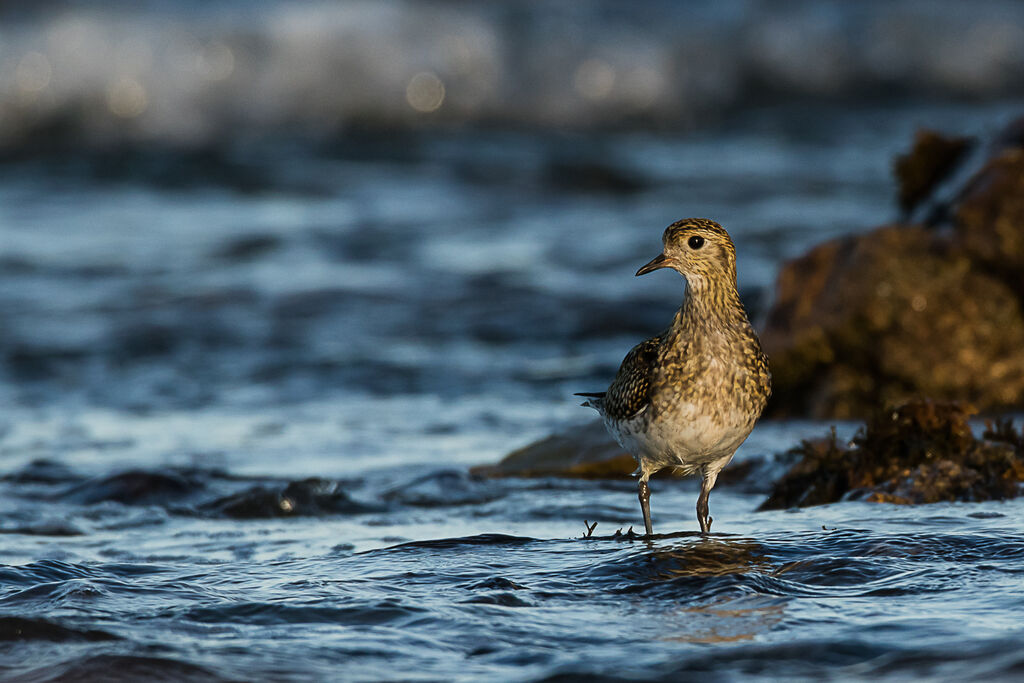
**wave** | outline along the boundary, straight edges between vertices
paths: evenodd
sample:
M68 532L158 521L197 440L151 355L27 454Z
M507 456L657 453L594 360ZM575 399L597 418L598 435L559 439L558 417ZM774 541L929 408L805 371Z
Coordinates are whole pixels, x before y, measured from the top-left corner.
M1016 96L1024 82L1024 6L1007 0L979 0L966 7L955 0L936 2L717 2L675 3L653 0L626 9L612 0L582 4L564 0L543 3L374 0L340 3L238 2L128 4L109 0L97 3L43 3L35 10L0 9L0 59L14 67L0 72L0 146L61 142L100 146L141 141L203 146L281 131L323 137L353 126L404 128L464 123L577 128L611 125L687 127L718 118L724 110L783 99L804 98L859 100L910 96L986 98Z
M222 677L209 669L183 661L163 657L113 654L99 654L76 657L56 665L50 664L25 672L15 679L44 683L49 681L69 683L100 680L116 682L145 681L176 681L184 683L239 680Z

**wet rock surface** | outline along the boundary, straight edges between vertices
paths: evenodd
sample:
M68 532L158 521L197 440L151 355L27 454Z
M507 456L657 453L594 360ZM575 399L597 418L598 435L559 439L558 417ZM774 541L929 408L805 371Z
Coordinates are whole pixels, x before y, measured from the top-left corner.
M517 449L495 464L481 465L471 469L472 476L489 478L512 477L532 478L537 477L563 477L589 479L628 479L636 469L636 463L632 456L622 450L610 437L601 422L596 421L573 427ZM773 482L794 458L788 454L774 455L754 454L732 462L720 473L717 485L721 487L731 487L746 493L768 493ZM657 478L673 475L667 470Z
M923 395L939 400L964 400L990 412L1024 406L1024 139L1013 133L1020 121L1000 135L977 171L954 191L952 205L932 210L930 224L892 224L866 233L825 242L783 266L777 281L775 300L761 338L772 365L774 393L768 414L847 418L868 416L878 405L896 405ZM905 211L926 200L965 156L968 140L921 132L913 150L897 161L901 204Z
M492 477L514 476L521 477L562 476L588 478L620 478L629 476L636 468L635 460L620 448L609 436L602 423L593 422L577 426L553 435L512 452L497 464L478 466L471 470L473 474Z
M163 502L182 498L190 495L203 486L201 481L184 473L171 471L163 472L132 470L98 478L74 486L64 494L64 498L84 504L112 501L132 505Z
M849 444L840 443L833 433L830 438L804 442L789 453L799 458L787 474L777 481L771 494L759 509L766 510L819 505L846 500L908 504L936 503L946 501L977 501L1010 499L1021 494L1024 481L1024 433L1018 433L1007 420L991 424L980 439L975 438L968 422L968 411L959 404L918 401L875 415Z
M201 506L202 511L234 519L257 519L279 517L336 514L356 514L379 509L355 501L334 481L317 478L310 478L291 482L281 487L256 486L241 492L212 501Z

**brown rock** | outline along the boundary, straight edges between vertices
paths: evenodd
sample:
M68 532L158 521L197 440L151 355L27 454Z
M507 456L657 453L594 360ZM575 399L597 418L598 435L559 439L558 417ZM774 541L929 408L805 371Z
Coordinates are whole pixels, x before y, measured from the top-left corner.
M776 301L761 339L771 362L775 395L769 409L774 414L807 414L818 417L857 417L870 413L875 406L898 404L920 395L947 400L968 400L984 409L997 409L1024 404L1024 320L1019 297L1004 283L983 271L968 256L928 230L912 226L887 226L869 233L828 242L784 267L778 280Z
M601 422L593 422L571 428L565 432L553 435L512 452L497 464L474 467L470 473L493 477L514 476L525 477L560 476L587 478L627 478L636 467L634 459L620 448L610 437Z
M788 473L777 481L770 496L758 509L764 510L817 505L849 499L906 504L917 504L947 501L975 501L1010 498L1020 495L1024 474L1024 434L1018 434L1008 422L987 430L982 441L974 437L967 421L968 411L958 404L921 401L906 404L897 409L878 414L859 432L850 445L838 444L834 430L830 439L814 442L806 442L792 452L800 457Z
M894 164L894 171L898 184L898 199L901 210L907 215L919 204L930 196L938 184L947 178L958 167L973 143L970 138L949 136L925 129L917 131L912 149L907 154L898 156Z
M1024 294L1024 149L1012 146L987 163L968 183L955 212L956 242L974 258L1006 281L1020 295Z
M571 428L528 445L511 453L496 464L478 466L471 469L471 474L489 477L545 477L552 476L595 479L629 479L636 468L635 460L620 448L610 437L601 422L593 422ZM757 455L732 463L721 472L717 481L719 488L732 487L747 493L768 493L773 482L789 465L793 458L786 456L776 457ZM662 476L682 476L675 473L668 473Z

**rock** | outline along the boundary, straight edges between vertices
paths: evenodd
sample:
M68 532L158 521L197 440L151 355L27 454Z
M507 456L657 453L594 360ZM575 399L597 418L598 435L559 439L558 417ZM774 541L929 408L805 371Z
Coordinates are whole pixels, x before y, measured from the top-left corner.
M559 476L589 478L618 478L627 477L637 468L634 459L620 448L609 436L602 423L594 422L571 428L563 433L556 434L512 452L497 464L474 467L471 474L493 477L517 476L528 477Z
M1024 404L1024 320L1019 296L1006 284L985 271L943 237L920 227L895 225L825 243L784 267L778 279L777 298L761 338L773 371L774 396L769 408L772 414L847 418L867 415L880 405L895 405L920 395L945 400L966 400L990 411Z
M989 161L967 184L955 212L955 241L971 256L1001 278L1020 295L1024 293L1024 147L1011 147Z
M553 476L598 479L628 479L636 468L636 461L614 442L600 422L593 422L571 428L564 432L552 435L512 452L497 464L478 466L471 469L471 475L490 477L540 477ZM780 473L780 456L773 457L753 456L734 462L719 473L718 487L734 487L746 493L767 493L771 483Z
M282 488L272 488L257 486L241 492L211 501L199 507L202 511L233 519L256 519L282 517L351 514L379 511L378 508L355 501L342 490L337 482L318 478L311 478L290 482Z
M952 221L952 231L907 224L886 225L870 232L827 242L785 265L779 275L774 303L761 340L772 363L774 396L768 407L768 416L795 415L844 418L868 416L878 405L895 405L922 395L939 400L964 400L991 412L1024 406L1024 140L1024 118L1006 129L980 158L977 171L933 214ZM926 131L918 134L913 151L897 160L901 204L905 211L934 193L935 185L948 178L971 142ZM971 172L969 164L960 176Z
M1021 494L1024 481L1024 433L1017 434L1010 423L1000 423L988 429L980 440L974 437L967 420L969 412L959 404L916 401L877 415L855 436L850 445L839 444L833 431L831 438L802 444L791 452L800 458L785 476L777 481L771 494L759 509L764 510L811 506L853 499L904 504L918 504L948 501L977 501L1012 498Z
M204 484L199 480L184 473L173 471L159 471L132 470L94 479L71 487L60 496L65 500L87 505L108 501L118 502L127 505L140 505L159 504L186 497L202 489Z
M929 130L919 130L916 135L912 149L907 154L898 156L894 163L894 173L898 182L898 200L901 209L906 216L924 200L930 196L938 185L948 178L963 160L973 143L972 138L949 136Z

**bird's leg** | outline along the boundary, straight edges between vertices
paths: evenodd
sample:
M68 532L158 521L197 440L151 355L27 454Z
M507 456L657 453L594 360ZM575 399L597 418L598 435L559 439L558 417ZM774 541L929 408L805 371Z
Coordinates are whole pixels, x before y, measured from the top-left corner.
M653 534L650 510L650 492L646 476L642 476L639 482L639 499L641 506L647 537Z
M701 529L701 534L709 534L713 520L709 515L709 498L710 492L715 484L717 477L717 472L712 474L705 471L703 477L701 491L697 501L696 509L698 521Z
M709 534L712 520L709 515L709 507L708 503L709 497L709 490L702 486L701 492L698 498L696 507L698 520L702 534Z

